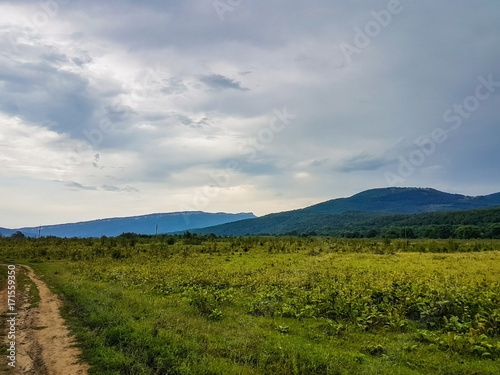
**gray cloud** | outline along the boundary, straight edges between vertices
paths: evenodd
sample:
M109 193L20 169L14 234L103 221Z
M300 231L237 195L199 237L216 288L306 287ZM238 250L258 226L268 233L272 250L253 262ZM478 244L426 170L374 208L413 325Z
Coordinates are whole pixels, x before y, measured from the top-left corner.
M383 167L388 165L390 162L383 156L377 156L368 154L364 152L354 156L346 160L341 162L340 166L336 167L335 169L341 172L371 171L378 170Z
M172 77L167 80L166 85L166 86L161 89L161 92L165 94L170 95L181 94L187 91L188 89L185 85L182 79L177 77Z
M204 75L200 77L200 81L204 83L211 88L215 90L232 89L243 91L250 90L247 88L242 87L240 82L234 81L234 80L219 74L212 74L208 75Z
M41 7L38 1L0 3L0 193L6 196L23 191L27 197L33 186L42 197L58 196L65 205L71 207L75 219L123 215L136 211L177 210L180 202L190 205L205 185L214 185L213 173L225 174L229 162L238 162L239 172L231 172L230 184L217 197L209 198L205 210L252 211L261 214L355 193L364 189L387 184L384 172L396 172L401 158L407 158L419 147L414 142L438 129L451 129L442 115L473 96L481 75L500 83L500 35L499 31L500 3L459 0L453 3L401 0L402 10L347 61L340 47L341 43L355 44L356 31L375 19L372 13L387 10L387 0L342 3L292 0L242 2L220 20L211 1L141 2L126 0L68 2L41 28L28 23ZM428 186L473 195L499 190L498 110L500 88L494 86L490 96L464 117L461 127L451 132L401 185ZM274 112L284 107L297 116L279 131ZM23 217L7 204L0 206L6 217ZM47 208L44 216L49 219L55 210ZM46 181L71 181L52 186Z
M76 191L80 190L83 191L100 191L115 192L119 192L138 193L139 191L137 188L127 185L123 187L112 185L101 185L100 187L96 186L87 186L77 182L73 181L59 181L65 186L70 189Z
M106 191L113 192L132 192L136 193L140 191L139 190L133 187L129 186L128 185L122 188L120 187L109 185L103 185L101 188Z
M81 137L81 131L92 125L94 117L99 110L100 104L98 99L89 92L89 82L86 77L61 69L57 65L65 60L59 55L48 58L46 55L41 57L41 61L29 62L14 61L0 58L0 63L4 67L0 76L4 88L0 93L1 110L11 115L19 116L29 122L49 124L50 128L58 132L65 133L77 138Z
M69 182L64 182L64 185L69 188L73 190L88 190L90 191L97 190L97 187L93 186L86 186L76 182L72 181L67 181Z

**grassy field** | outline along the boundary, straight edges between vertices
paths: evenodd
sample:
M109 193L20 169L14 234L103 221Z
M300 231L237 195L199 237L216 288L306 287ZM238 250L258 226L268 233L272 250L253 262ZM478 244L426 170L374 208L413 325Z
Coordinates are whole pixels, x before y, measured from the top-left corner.
M500 374L500 241L426 241L344 240L324 238L239 238L225 239L187 235L145 238L130 235L114 239L0 239L0 255L4 263L8 259L31 265L64 300L64 315L81 346L93 374L452 374Z

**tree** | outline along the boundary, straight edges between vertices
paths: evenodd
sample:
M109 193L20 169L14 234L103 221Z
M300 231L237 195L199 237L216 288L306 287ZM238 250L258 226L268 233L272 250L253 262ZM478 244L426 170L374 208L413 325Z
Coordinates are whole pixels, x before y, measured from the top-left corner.
M500 239L500 224L492 224L487 228L486 237L489 238Z
M455 237L458 238L463 239L480 238L482 235L481 230L478 226L474 225L465 225L458 227L455 231Z
M21 231L17 231L10 236L13 238L21 239L26 237L25 236Z
M383 237L393 239L400 238L400 229L395 227L389 227L385 232L383 236Z
M444 239L446 239L452 237L453 231L452 227L449 225L439 225L437 231L437 238Z

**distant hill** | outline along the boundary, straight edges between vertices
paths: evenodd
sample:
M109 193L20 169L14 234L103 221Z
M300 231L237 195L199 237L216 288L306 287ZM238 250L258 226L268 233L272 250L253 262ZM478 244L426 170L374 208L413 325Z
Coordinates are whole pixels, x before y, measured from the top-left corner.
M500 205L500 193L483 196L472 197L463 195L446 193L430 188L381 188L375 189L367 190L347 198L334 199L305 208L303 212L315 213L337 214L350 211L369 212L404 213L418 213L467 210L485 208Z
M196 230L195 233L237 236L242 235L269 234L275 235L312 233L330 235L337 235L348 232L360 232L372 230L377 230L380 235L380 229L392 226L402 220L408 220L412 215L428 213L441 213L472 210L500 206L500 193L484 196L471 197L457 194L451 194L428 188L382 188L364 191L348 198L335 199L297 210L272 214L257 218Z
M230 214L222 213L184 212L145 215L132 217L104 219L77 223L43 226L41 232L41 236L80 237L117 236L123 233L154 234L158 224L158 233L181 233L187 230L200 234L213 234L225 236L237 236L267 234L272 235L299 235L310 234L351 237L362 236L366 237L381 236L393 237L404 236L428 237L435 238L486 236L494 238L500 230L500 193L473 197L457 194L451 194L428 188L383 188L364 191L348 198L334 199L297 210L271 214L257 218L251 213ZM38 236L38 226L29 228L9 229L0 228L0 235L9 236L18 230L29 236Z
M252 213L240 213L236 214L220 213L208 213L197 211L188 212L162 213L129 217L101 219L97 220L66 224L42 226L41 231L41 236L74 237L86 237L117 236L123 233L132 232L139 234L155 234L157 224L158 226L158 233L170 233L189 230L195 228L217 225L255 217ZM12 229L0 228L0 235L9 236L17 231L21 231L25 236L38 236L39 227L27 227L23 228Z

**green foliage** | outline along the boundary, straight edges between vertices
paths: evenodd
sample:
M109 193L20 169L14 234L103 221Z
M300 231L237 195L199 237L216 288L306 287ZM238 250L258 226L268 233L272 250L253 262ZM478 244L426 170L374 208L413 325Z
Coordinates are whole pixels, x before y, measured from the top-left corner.
M43 273L46 281L64 295L65 313L88 362L93 366L94 373L119 374L350 374L420 374L495 374L500 372L500 242L492 240L347 239L307 237L266 237L220 238L190 234L178 236L121 236L117 238L85 239L0 239L0 257L31 262L36 270Z
M25 237L25 236L21 231L17 231L11 235L11 238L20 239L26 238Z
M418 214L393 214L385 212L352 212L332 213L307 209L269 215L260 218L238 222L197 230L199 234L215 233L219 235L262 235L266 234L277 235L306 236L331 236L349 238L421 238L446 239L451 238L467 239L480 238L500 238L500 207L461 211L424 213Z
M218 321L222 319L223 314L219 307L227 301L227 298L224 293L222 293L215 291L211 292L206 289L198 289L194 291L190 291L190 305L194 307L202 316L210 320L214 321Z
M462 225L455 229L455 233L454 237L463 239L480 238L482 237L482 231L480 227L476 225Z

